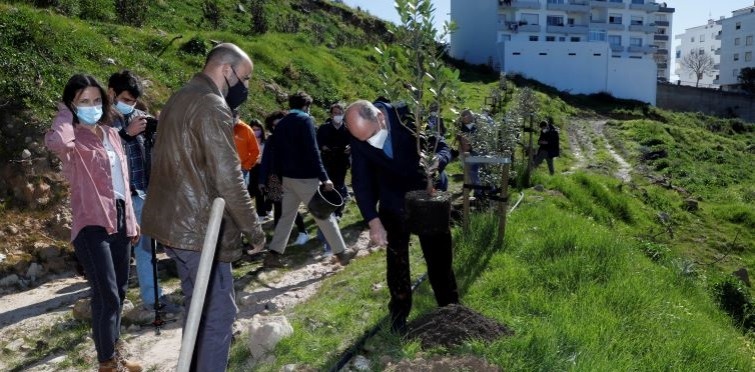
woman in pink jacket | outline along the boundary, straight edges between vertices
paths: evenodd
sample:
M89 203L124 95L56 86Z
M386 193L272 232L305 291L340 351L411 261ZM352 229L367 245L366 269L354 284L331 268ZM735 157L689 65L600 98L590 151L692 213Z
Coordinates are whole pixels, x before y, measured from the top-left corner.
M105 91L95 78L87 75L73 75L64 89L62 102L51 129L45 136L45 145L60 158L65 176L70 184L72 215L72 241L77 258L83 266L91 288L92 334L99 362L99 371L119 371L125 369L131 372L143 370L140 365L123 358L119 337L122 306L125 298L129 273L130 248L139 238L139 230L132 207L128 176L127 162L117 130L109 126L111 104Z

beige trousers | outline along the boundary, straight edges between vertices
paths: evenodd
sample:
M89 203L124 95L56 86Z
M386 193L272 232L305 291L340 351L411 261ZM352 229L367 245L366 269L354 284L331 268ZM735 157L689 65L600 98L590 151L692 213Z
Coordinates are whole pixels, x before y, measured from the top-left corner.
M319 179L298 179L282 177L282 206L281 217L275 229L272 241L270 244L269 249L283 254L290 236L298 208L302 202L308 203L319 187ZM337 254L345 251L346 246L335 218L332 213L328 218L324 220L315 218L316 223L322 232L333 253Z

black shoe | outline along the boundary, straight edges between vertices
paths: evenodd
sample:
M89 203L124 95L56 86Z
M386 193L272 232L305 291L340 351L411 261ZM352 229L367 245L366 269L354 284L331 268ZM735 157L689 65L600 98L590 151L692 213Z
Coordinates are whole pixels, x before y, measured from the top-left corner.
M282 254L276 252L269 249L265 258L263 262L263 266L269 268L283 268L287 266L283 259Z
M334 255L335 260L342 266L345 266L349 264L351 260L355 257L356 253L356 251L352 250L348 250L344 251Z
M402 317L398 317L400 318L393 319L391 323L391 331L396 334L400 336L405 336L408 330L407 325L406 318Z

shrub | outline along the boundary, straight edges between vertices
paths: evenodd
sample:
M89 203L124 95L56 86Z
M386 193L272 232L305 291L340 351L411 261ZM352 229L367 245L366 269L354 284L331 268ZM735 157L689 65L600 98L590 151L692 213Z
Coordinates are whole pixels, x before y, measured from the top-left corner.
M261 35L267 33L269 29L269 23L268 16L265 10L265 6L266 0L250 0L251 26L251 33L255 35Z
M205 40L198 36L195 36L187 42L182 45L179 49L183 52L192 55L206 55L208 51L207 44Z
M86 20L105 21L109 21L114 18L114 4L109 0L79 0L79 6L80 10L79 17Z
M755 315L753 312L753 305L748 290L744 288L741 281L732 277L728 277L713 285L713 294L720 307L725 311L745 330L755 330Z
M147 15L149 7L149 0L115 0L115 11L118 21L123 24L138 27L142 26L147 21L148 17Z

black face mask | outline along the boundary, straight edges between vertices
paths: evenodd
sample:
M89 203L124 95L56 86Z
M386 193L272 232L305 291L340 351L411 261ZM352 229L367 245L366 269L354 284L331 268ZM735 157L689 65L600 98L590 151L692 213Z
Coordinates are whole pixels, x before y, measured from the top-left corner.
M243 84L242 79L239 78L232 66L232 70L236 76L238 80L236 84L231 87L226 78L225 80L229 88L227 93L225 97L226 102L233 111L245 102L248 96L248 88Z

